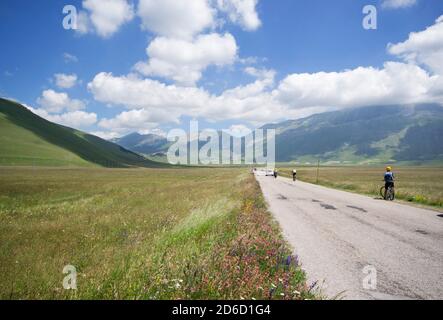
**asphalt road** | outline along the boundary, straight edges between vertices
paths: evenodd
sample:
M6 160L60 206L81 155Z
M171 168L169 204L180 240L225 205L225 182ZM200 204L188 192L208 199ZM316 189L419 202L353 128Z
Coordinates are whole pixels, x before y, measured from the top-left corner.
M289 179L257 176L270 210L280 224L286 238L293 247L295 254L299 256L310 283L317 281L323 293L330 298L353 299L443 299L443 215L438 212L390 202L301 182L293 182Z

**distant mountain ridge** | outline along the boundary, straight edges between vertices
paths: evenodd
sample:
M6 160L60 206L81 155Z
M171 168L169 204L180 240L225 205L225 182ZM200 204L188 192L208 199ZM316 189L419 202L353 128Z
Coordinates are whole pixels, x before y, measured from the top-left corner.
M152 134L148 134L144 135L137 133L132 133L120 138L112 139L111 141L123 147L135 152L148 155L160 152L164 152L168 149L171 144L166 138L158 135Z
M277 134L276 141L276 162L291 162L312 163L318 161L341 164L354 163L363 163L418 162L443 161L443 106L436 104L422 104L420 105L405 105L377 106L354 108L317 114L301 119L285 121L281 123L264 125L262 129L275 129ZM163 153L167 151L169 144L166 138L153 135L132 134L113 141L128 149L143 154Z

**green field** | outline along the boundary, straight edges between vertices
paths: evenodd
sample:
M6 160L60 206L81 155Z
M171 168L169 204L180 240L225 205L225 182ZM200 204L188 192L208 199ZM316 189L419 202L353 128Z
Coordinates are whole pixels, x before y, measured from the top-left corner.
M245 169L104 169L97 168L60 169L0 167L0 299L242 299L302 299L315 297L306 284L304 275L295 257L288 259L291 251L282 239L278 228L267 211L257 183ZM65 290L62 286L65 265L74 265L78 271L77 290Z
M383 184L384 167L368 167L364 166L350 167L320 167L319 173L317 182L317 167L297 167L297 175L300 180L311 183L317 183L326 186L349 191L375 196L379 196L379 191ZM433 206L439 208L443 208L443 167L400 167L394 167L396 178L396 195L398 199L414 203ZM280 174L287 177L292 177L292 167L281 167Z

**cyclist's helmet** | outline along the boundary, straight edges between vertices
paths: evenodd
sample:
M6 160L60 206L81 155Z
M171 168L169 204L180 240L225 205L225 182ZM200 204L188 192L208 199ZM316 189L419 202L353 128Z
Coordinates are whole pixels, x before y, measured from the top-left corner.
M392 171L392 167L388 166L386 169L387 172L391 172Z

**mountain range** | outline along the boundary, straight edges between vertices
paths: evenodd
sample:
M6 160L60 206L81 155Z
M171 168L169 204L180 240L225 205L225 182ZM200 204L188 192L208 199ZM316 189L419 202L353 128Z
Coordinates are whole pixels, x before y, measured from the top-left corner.
M421 163L443 161L443 107L436 104L422 104L420 105L396 105L353 108L317 114L302 119L290 120L281 123L264 125L262 129L275 129L277 134L276 139L276 162L288 162L315 163L319 160L332 164L408 162ZM166 138L150 134L144 135L135 133L112 141L130 150L143 154L165 153L170 145Z
M146 134L132 133L120 138L111 139L111 142L115 143L123 147L131 150L138 153L148 155L152 155L156 153L165 153L171 144L166 138L158 135L152 134Z
M443 162L443 107L436 104L376 106L347 109L312 115L306 118L265 125L262 129L276 129L276 162L296 162L304 164L313 164L319 160L323 163L336 164L362 164L398 162L416 164L437 162ZM165 137L152 134L145 135L134 133L111 141L107 141L87 133L50 122L34 114L26 107L15 102L0 98L0 165L91 166L118 167L161 167L166 165L149 159L164 161L166 152L171 144Z

